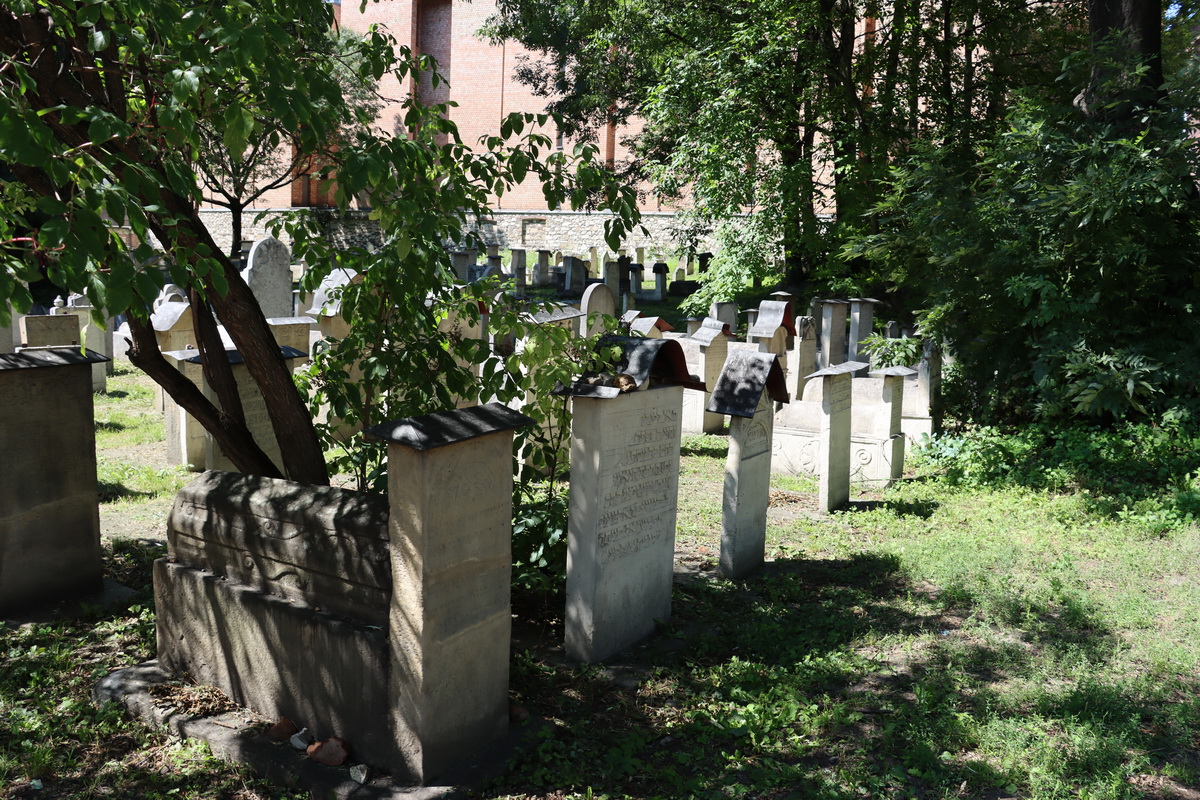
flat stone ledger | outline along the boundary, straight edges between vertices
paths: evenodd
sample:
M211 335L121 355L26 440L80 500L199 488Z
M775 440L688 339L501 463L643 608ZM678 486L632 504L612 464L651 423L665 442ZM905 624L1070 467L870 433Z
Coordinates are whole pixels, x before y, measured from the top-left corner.
M683 389L677 385L627 393L611 399L575 397L573 403L566 621L566 650L569 657L586 662L601 661L654 632L656 623L670 618L678 486Z
M99 589L102 573L91 377L92 364L104 360L92 352L81 354L77 347L0 354L0 444L4 457L0 471L0 614L7 614Z
M424 783L506 731L508 720L508 680L511 620L512 429L534 421L496 403L375 426L366 433L389 442L390 549L394 588L388 622L392 675L387 706L401 756L413 778Z
M731 417L729 445L726 464L722 518L723 527L720 550L719 567L722 574L730 578L740 578L760 568L764 564L766 524L770 485L774 407L768 394L764 391L753 417Z

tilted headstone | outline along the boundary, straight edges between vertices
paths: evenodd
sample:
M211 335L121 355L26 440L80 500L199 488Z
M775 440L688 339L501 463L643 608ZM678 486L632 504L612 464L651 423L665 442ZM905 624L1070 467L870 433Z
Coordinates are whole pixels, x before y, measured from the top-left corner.
M29 349L0 356L0 450L5 454L0 477L0 617L100 588L102 571L91 369L102 356L70 346L61 348Z
M821 317L819 333L820 351L820 367L825 368L840 364L845 361L847 331L846 327L848 307L848 301L827 299L820 301Z
M788 403L783 373L774 354L741 351L730 353L712 392L707 410L731 416L728 453L725 470L719 567L722 574L730 578L741 578L760 567L764 561L767 513L770 485L774 402Z
M847 361L862 361L867 359L860 358L862 342L873 332L874 306L880 302L874 299L866 298L851 298L849 310L850 323L847 350Z
M732 337L729 327L720 320L710 317L701 319L695 330L685 339L679 341L684 350L690 371L699 376L703 384L710 387L714 385L725 363ZM684 392L682 425L685 433L721 433L724 428L724 416L707 410L709 395L707 391L688 390Z
M268 237L255 242L248 254L248 263L241 274L260 306L265 317L289 317L294 315L292 288L292 276L290 262L290 252L287 246L274 237Z
M588 286L583 293L580 308L586 319L586 336L593 336L605 329L605 319L617 317L616 300L608 286L602 283L596 283Z
M679 467L682 387L696 385L688 374L683 354L676 340L606 337L601 344L621 346L624 355L614 377L624 386L578 384L560 392L572 395L571 480L565 626L567 656L590 663L605 659L653 632L656 622L670 619Z
M391 561L394 586L388 624L392 671L387 712L409 772L423 783L504 733L508 724L508 676L511 634L512 430L534 423L530 418L494 403L475 408L431 414L376 426L368 434L388 443Z

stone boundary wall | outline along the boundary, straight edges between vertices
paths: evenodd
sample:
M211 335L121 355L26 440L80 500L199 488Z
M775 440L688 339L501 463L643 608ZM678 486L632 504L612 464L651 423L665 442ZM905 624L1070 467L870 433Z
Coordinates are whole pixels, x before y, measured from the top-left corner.
M586 256L591 248L604 249L604 223L609 214L556 211L499 211L482 220L478 227L486 242L506 248L561 250L564 254ZM352 210L343 215L327 210L315 209L311 212L328 217L327 229L333 240L345 247L368 246L379 242L377 223L368 219L368 211ZM624 242L627 249L644 247L651 251L647 256L666 256L675 246L673 231L676 219L674 213L644 213L641 223ZM230 251L232 243L230 213L223 209L203 209L201 216L217 244L225 253ZM243 239L258 240L270 235L266 220L255 222L262 210L245 212L243 223ZM269 209L264 212L269 219L291 209ZM715 250L715 242L708 241L705 249ZM291 247L290 240L283 240Z

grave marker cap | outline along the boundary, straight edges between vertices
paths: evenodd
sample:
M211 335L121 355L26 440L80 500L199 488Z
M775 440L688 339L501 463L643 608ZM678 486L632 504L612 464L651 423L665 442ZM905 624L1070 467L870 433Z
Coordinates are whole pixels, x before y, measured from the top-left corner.
M764 389L768 392L771 399L777 402L786 403L790 400L786 387L785 377L775 354L741 350L736 350L729 353L705 410L709 412L749 418L754 416Z
M406 446L416 450L424 451L534 424L534 420L499 403L490 403L485 405L439 412L396 420L369 428L364 431L365 438Z

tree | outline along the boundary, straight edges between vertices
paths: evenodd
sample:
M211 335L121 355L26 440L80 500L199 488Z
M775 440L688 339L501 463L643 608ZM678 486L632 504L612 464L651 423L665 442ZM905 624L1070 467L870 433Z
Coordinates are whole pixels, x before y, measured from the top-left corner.
M551 203L572 193L571 170L535 172L538 143L532 136L511 148L493 139L479 156L463 145L447 122L445 145L419 133L435 112L408 103L410 139L373 132L363 108L348 101L327 47L314 47L332 23L329 7L321 0L297 0L281 5L170 0L115 0L99 4L72 0L17 0L0 9L0 160L10 164L22 185L6 188L23 199L0 210L1 259L0 314L7 315L7 302L28 309L27 282L43 264L57 284L85 293L95 307L109 314L128 313L132 338L129 357L198 420L241 471L317 484L328 482L323 452L307 406L286 369L260 308L230 258L218 249L198 215L202 186L191 166L201 151L201 128L216 130L232 156L242 154L263 119L290 133L302 155L325 153L339 131L355 131L330 158L338 174L337 202L343 207L356 195L368 190L387 243L378 254L340 252L318 266L343 265L417 287L395 292L405 310L424 305L427 286L445 281L443 234L461 229L465 218L486 208L489 197L530 173L545 174ZM205 377L219 400L214 404L161 357L149 321L149 309L163 282L152 241L161 246L171 280L188 290ZM230 364L218 336L217 319L225 326L264 398L284 463L274 465L249 436ZM418 66L411 54L377 31L355 47L364 83L391 71L407 77ZM109 221L129 226L143 243L131 251L108 228ZM33 211L51 216L31 237L14 235L28 225ZM590 172L577 192L600 187ZM292 223L298 232L317 224L311 219ZM620 200L620 191L610 187L606 196Z
M705 225L749 211L759 232L740 237L747 242L778 241L793 279L828 267L843 272L847 266L836 257L841 242L864 224L863 215L879 196L890 164L919 139L954 141L964 148L982 139L1000 123L1015 86L1051 86L1068 43L1082 35L1069 4L1030 4L1020 0L894 0L890 3L843 0L770 0L766 2L666 4L652 0L613 4L583 0L549 5L527 0L502 0L489 29L493 37L517 39L542 57L525 65L523 77L543 94L558 93L554 107L575 121L573 130L584 136L606 117L617 124L636 114L647 123L637 142L641 169L663 194L687 197ZM746 258L731 251L716 260L715 281L726 264L768 264L774 259Z

